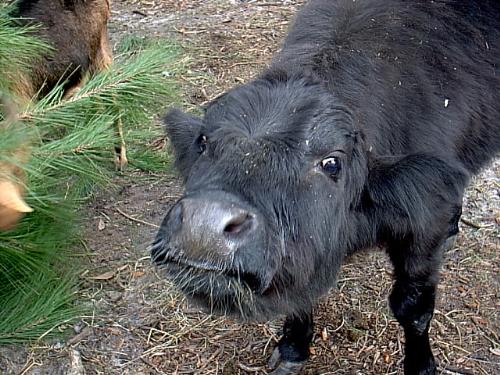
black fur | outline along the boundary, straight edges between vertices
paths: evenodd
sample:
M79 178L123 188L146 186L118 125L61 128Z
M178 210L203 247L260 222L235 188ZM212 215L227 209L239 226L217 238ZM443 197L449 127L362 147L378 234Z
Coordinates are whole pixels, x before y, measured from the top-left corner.
M287 361L303 361L310 337L304 334L313 323L304 319L317 299L333 285L344 256L369 247L385 245L395 268L395 283L389 302L406 335L405 374L435 374L435 365L428 339L428 328L432 317L439 266L447 239L457 233L463 193L470 177L500 152L500 1L462 0L414 1L394 0L339 1L311 0L299 14L274 62L256 79L223 95L210 104L201 120L174 110L164 119L176 154L177 165L186 183L186 197L199 204L199 212L185 211L184 198L167 215L153 247L153 256L193 299L214 309L248 318L268 318L280 313L288 316L284 337L279 346ZM211 215L227 198L256 224L233 241L236 247L223 246L227 234L191 225L191 217ZM190 264L195 253L203 258L203 266L217 264L221 272L214 274ZM334 160L336 168L334 176L321 169L324 162ZM259 240L246 240L246 234ZM188 243L185 228L189 228Z
M308 313L303 316L297 317L296 316L288 317L285 321L283 328L283 336L278 344L281 358L286 361L293 362L303 362L309 358L309 346L313 336L313 322L312 313Z

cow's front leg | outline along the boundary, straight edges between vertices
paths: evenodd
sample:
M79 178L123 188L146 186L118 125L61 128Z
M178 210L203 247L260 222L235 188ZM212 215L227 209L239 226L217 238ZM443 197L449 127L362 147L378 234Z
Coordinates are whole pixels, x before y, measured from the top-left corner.
M299 317L295 316L291 316L287 317L283 327L283 335L273 353L269 363L269 367L274 370L269 375L295 375L299 373L309 356L309 348L313 335L313 320L312 311Z
M426 250L417 246L404 246L401 242L398 246L391 246L388 251L395 268L395 283L389 299L390 305L395 317L404 329L405 337L405 352L404 369L405 375L436 375L436 366L430 345L428 332L434 309L436 288L438 280L438 271L443 250L444 244L433 249Z
M426 285L426 281L410 280L398 280L395 284L390 297L390 305L396 318L403 328L405 333L405 354L404 367L405 375L432 375L436 374L436 366L430 346L428 332L433 313L435 297L435 285Z

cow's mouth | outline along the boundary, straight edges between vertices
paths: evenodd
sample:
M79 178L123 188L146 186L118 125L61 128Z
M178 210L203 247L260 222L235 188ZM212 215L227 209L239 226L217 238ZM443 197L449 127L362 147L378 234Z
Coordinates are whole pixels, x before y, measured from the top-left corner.
M155 242L151 249L152 259L157 265L166 270L168 275L172 277L175 284L181 277L185 283L189 281L189 277L194 276L213 278L224 278L240 284L256 294L264 294L269 287L270 283L263 280L257 273L239 269L223 261L215 262L206 260L192 259L182 255L186 253L184 250L168 246L166 246L164 241L161 239Z
M251 272L247 272L234 269L227 269L220 265L207 262L194 261L189 259L180 258L178 259L172 259L163 263L163 267L168 268L175 268L184 271L189 274L203 276L210 278L226 278L240 284L256 294L263 294L267 288L257 274Z
M163 241L158 241L153 245L152 252L153 261L164 271L169 279L192 301L211 312L235 315L245 318L249 318L254 314L256 297L268 295L271 289L269 282L265 281L262 275L232 267L222 262L212 262L205 260L196 260L185 257L182 249L166 248Z
M253 273L234 270L222 270L219 266L211 264L182 259L177 259L161 263L161 268L165 270L169 279L195 304L212 313L238 316L244 319L251 318L255 315L255 301L257 297L268 293L269 288L265 288L260 277Z

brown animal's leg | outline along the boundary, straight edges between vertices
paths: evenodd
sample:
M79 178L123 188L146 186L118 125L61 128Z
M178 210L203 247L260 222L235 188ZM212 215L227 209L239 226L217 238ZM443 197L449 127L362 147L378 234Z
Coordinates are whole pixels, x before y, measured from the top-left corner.
M97 59L98 63L97 69L101 70L100 71L108 69L112 64L112 55L107 33L107 30L103 30L101 37L101 47L100 47ZM116 151L117 157L115 163L117 167L120 171L125 169L128 163L126 152L126 146L123 129L123 124L121 118L117 120L115 125L120 141L120 145L116 147Z
M313 320L312 311L300 317L292 316L287 317L283 329L283 336L274 351L269 363L269 367L274 370L269 375L295 375L299 373L305 362L309 357L309 348L313 335Z
M107 26L104 24L100 37L100 44L96 54L96 57L90 69L91 73L94 74L107 70L112 64L113 60L111 48L108 35ZM126 146L123 129L123 124L121 119L118 119L115 124L117 133L120 140L120 145L115 147L116 156L115 161L116 168L119 170L124 170L128 163L126 152Z
M91 74L99 73L108 69L112 64L113 60L111 48L108 35L107 27L105 25L101 32L100 36L99 47L96 52L96 56L94 60L90 69Z
M126 154L126 147L123 130L123 127L122 122L120 117L117 121L116 125L119 137L120 137L120 146L116 148L117 157L116 164L118 169L120 170L124 170L128 163L128 160Z

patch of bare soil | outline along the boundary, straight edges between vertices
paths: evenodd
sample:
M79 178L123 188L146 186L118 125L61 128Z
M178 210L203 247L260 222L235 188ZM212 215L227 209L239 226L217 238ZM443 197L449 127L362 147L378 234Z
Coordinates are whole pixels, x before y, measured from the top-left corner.
M30 374L216 374L221 375L266 374L266 362L279 338L281 324L279 320L262 324L242 324L220 317L209 316L190 307L150 265L147 248L163 216L182 191L179 179L168 175L151 176L139 173L117 180L118 190L112 193L102 193L90 207L85 240L89 267L81 276L82 286L81 299L92 312L73 327L74 333L67 341L44 347L34 345L23 351L0 353L0 372ZM230 87L246 81L260 70L278 48L288 24L302 1L114 0L111 30L114 41L128 33L173 38L186 47L190 67L180 79L183 88L185 105L190 108L204 104ZM499 354L499 265L498 255L500 232L500 160L474 180L467 192L459 239L445 257L436 311L431 330L432 344L442 374L500 374ZM355 255L343 268L337 286L315 309L316 326L310 361L303 374L402 374L403 334L388 310L387 297L391 288L391 266L382 252Z

